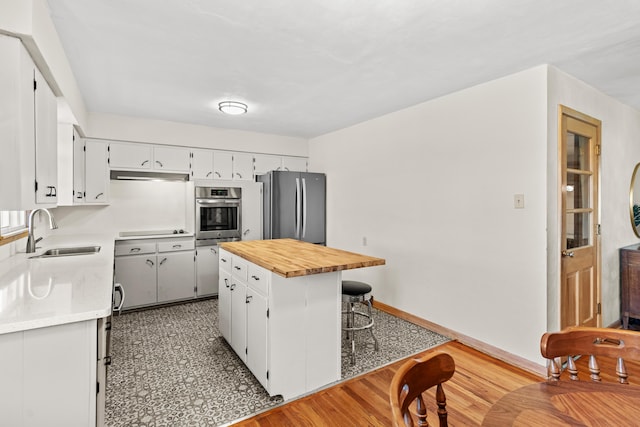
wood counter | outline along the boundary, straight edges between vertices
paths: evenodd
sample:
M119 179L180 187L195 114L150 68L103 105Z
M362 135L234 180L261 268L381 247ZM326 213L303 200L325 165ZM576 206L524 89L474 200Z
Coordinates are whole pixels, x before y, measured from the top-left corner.
M228 251L283 277L287 278L359 268L384 265L384 259L359 254L338 249L317 245L293 239L275 239L271 240L259 240L221 243L220 247Z

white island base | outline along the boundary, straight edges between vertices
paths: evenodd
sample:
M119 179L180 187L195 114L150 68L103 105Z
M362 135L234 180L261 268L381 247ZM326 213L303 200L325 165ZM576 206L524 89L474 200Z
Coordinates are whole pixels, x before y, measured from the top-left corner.
M282 277L225 250L220 250L219 317L220 328L223 336L271 396L280 395L286 400L297 397L339 380L341 376L341 327L339 314L341 310L341 271L287 278Z

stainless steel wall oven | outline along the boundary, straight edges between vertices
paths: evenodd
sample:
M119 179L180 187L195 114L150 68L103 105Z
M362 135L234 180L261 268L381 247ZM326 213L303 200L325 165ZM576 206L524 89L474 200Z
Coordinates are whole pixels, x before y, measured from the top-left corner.
M215 239L241 239L241 188L233 187L195 187L195 213L196 227L195 234L196 240Z

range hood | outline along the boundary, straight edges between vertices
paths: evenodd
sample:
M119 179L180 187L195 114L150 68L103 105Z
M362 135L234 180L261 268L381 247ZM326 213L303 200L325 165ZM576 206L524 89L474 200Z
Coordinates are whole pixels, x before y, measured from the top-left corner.
M111 170L110 175L111 180L124 180L147 181L188 181L189 177L188 173L173 173L153 171L127 171Z

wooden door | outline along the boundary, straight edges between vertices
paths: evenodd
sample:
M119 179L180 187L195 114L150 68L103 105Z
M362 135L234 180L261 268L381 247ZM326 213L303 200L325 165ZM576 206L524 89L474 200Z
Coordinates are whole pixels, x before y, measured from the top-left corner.
M561 328L572 326L600 326L600 299L598 191L599 183L598 175L600 148L600 132L601 122L571 109L560 106L560 151L562 208L561 261L561 320Z

